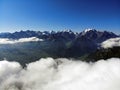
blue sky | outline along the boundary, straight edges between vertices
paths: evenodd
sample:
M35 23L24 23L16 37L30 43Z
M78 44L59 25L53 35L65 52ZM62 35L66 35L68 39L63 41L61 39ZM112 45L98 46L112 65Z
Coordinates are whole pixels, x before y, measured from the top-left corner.
M47 30L58 30L71 29L74 31L81 31L87 28L95 28L101 30L107 30L112 31L116 33L120 33L120 0L0 0L0 32L11 32L23 30L38 30L42 31Z

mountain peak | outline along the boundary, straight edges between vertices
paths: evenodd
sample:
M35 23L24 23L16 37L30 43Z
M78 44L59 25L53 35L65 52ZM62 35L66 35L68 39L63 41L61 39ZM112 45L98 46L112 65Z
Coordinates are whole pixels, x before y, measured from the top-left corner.
M89 33L97 32L99 32L95 29L87 28L89 29L85 29L85 30L81 32L81 35L85 35Z
M87 28L89 29L84 29L86 30L82 31L86 33L92 31L96 31L96 29Z
M81 36L85 36L85 37L94 41L98 43L100 43L105 40L111 38L119 37L117 35L111 32L107 31L101 31L94 29L87 29L80 33Z

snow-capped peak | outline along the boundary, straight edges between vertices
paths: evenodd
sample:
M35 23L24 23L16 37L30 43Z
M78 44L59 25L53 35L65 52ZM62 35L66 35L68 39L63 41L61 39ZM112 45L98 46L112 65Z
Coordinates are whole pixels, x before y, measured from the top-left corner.
M87 28L89 29L85 29L84 32L86 33L90 31L97 31L95 29Z
M64 30L60 32L66 32L71 33L73 31L69 29L66 29L68 30Z
M83 35L87 34L87 33L92 31L96 31L96 29L93 29L89 28L87 29L86 29L82 32L80 33Z

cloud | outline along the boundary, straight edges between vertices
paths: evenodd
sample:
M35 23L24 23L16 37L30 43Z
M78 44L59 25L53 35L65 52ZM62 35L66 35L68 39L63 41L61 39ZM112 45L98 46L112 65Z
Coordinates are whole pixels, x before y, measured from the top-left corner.
M61 58L59 59L48 58L44 59L40 59L39 61L33 62L27 65L28 66L24 69L23 70L19 63L15 62L4 61L0 61L0 90L120 90L120 59L114 58L109 59L105 61L103 60L99 60L98 62L92 63L87 63L85 62L72 60Z
M29 38L22 38L17 40L5 38L0 38L0 44L12 44L25 42L32 42L39 41L43 41L43 40L35 37L31 37Z
M100 45L104 48L111 48L115 46L120 46L120 37L116 38L112 38L105 41Z

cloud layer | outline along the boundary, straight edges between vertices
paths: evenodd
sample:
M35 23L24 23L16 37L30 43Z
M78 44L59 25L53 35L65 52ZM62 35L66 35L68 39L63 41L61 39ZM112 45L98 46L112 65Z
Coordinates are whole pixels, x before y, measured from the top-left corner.
M104 48L111 48L116 46L120 46L120 37L118 38L112 38L105 41L100 45Z
M0 44L12 44L16 43L29 42L39 41L43 41L43 40L35 37L31 37L29 38L22 38L17 40L5 38L0 38Z
M101 60L95 63L88 63L80 61L77 61L65 59L57 59L48 58L44 59L41 59L38 61L28 64L26 68L24 69L21 67L19 63L15 62L4 61L0 61L0 90L120 90L120 59L114 58L106 60L108 61Z

